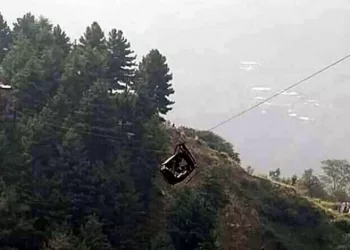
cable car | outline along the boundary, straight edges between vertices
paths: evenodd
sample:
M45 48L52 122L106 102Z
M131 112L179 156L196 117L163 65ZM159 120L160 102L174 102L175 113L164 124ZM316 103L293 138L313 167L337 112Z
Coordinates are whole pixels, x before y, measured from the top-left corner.
M161 164L160 171L168 184L174 185L181 182L192 173L196 166L196 162L194 158L190 152L185 145L185 143L181 143L175 146L174 154Z

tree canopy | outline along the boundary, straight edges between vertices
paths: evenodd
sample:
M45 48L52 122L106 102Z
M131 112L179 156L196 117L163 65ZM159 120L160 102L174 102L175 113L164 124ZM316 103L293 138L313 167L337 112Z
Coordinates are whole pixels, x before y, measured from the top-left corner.
M155 48L138 58L124 32L116 28L106 31L95 21L84 29L79 39L73 41L59 24L54 24L45 17L27 13L15 20L12 29L0 13L0 82L11 85L11 89L0 89L1 112L0 125L0 250L64 250L165 249L174 250L225 249L220 245L225 232L229 242L242 240L245 236L232 240L232 235L240 230L252 231L254 226L249 219L259 211L261 216L256 230L263 233L257 237L251 234L254 239L265 238L284 249L289 244L294 249L302 249L304 241L314 243L317 249L325 249L334 241L332 227L320 213L295 197L290 200L275 189L275 182L257 180L253 175L253 169L249 167L246 172L239 168L240 159L230 143L212 132L183 128L187 137L198 147L196 151L201 157L198 162L202 165L200 184L178 189L166 186L157 173L159 162L169 156L174 137L171 133L176 132L166 126L165 117L173 108L173 77L165 55ZM328 197L324 187L340 200L347 196L350 171L349 163L344 160L329 160L322 162L324 174L319 179L311 169L306 170L301 178L293 177L289 182L305 189L306 195L313 197ZM301 233L290 238L284 231L286 224ZM282 182L281 170L270 171L270 178ZM316 229L314 234L308 234L307 228ZM205 149L201 153L198 145Z
M164 56L157 50L151 50L140 63L138 73L136 58L130 44L121 30L113 29L106 33L96 21L87 27L78 42L72 42L60 25L54 25L45 17L36 17L29 12L14 22L13 30L9 28L4 18L0 14L0 49L1 79L6 79L12 87L10 94L15 101L15 119L2 119L0 125L0 146L1 155L0 164L1 173L0 204L0 248L35 249L141 249L148 244L142 240L146 233L144 221L150 211L151 198L154 192L154 174L159 157L166 155L168 147L168 135L158 114L166 114L174 103L167 99L174 91L169 82L172 78ZM150 107L148 114L143 112L145 107ZM150 98L152 91L156 94L156 98Z

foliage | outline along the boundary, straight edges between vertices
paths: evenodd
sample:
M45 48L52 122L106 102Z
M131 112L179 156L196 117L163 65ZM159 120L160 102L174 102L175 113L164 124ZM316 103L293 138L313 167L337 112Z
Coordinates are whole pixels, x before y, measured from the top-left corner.
M333 200L340 202L348 201L349 200L349 196L347 192L344 190L338 189L340 190L337 190L330 194L331 197L333 197Z
M102 229L103 224L98 221L98 220L99 219L92 215L88 215L87 219L85 224L81 226L80 231L80 240L79 244L78 249L96 249L107 250L112 249L112 248L106 236L103 232Z
M350 165L347 160L340 160L332 159L330 160L326 160L321 162L324 174L320 177L322 182L323 182L329 192L333 195L339 199L346 198L344 195L346 191L347 191L349 187L350 175Z
M348 234L347 234L342 241L341 245L338 246L334 249L339 250L350 250L350 235Z
M214 150L227 153L230 157L238 163L240 163L239 153L235 152L233 148L233 145L220 136L210 131L201 131L190 128L184 127L179 128L183 130L184 130L186 135L197 139L200 141L203 141L207 146Z
M76 249L77 242L78 238L71 232L67 226L60 226L52 230L52 234L48 242L44 242L43 246L43 250L71 250Z
M154 176L159 157L168 151L168 134L164 131L158 112L143 113L144 107L155 107L162 101L158 111L165 114L172 103L163 101L173 93L164 56L155 50L144 58L144 71L138 72L137 83L148 89L148 93L158 92L156 99L144 98L142 90L134 86L136 65L131 46L120 30L112 29L107 37L98 23L94 22L87 27L78 42L71 43L69 38L59 25L52 25L48 19L27 13L15 22L12 31L0 15L0 41L1 79L5 79L14 88L9 94L16 98L16 124L11 120L2 120L0 124L0 151L2 156L0 160L1 179L0 216L0 248L35 249L138 249L151 246L150 240L144 241L147 234L145 219L148 215L154 187ZM127 85L126 91L115 92L122 84ZM162 91L156 91L160 87Z
M220 249L219 239L219 235L217 230L219 221L220 212L229 202L229 197L227 196L225 188L222 181L226 173L225 171L220 168L216 168L211 170L210 170L204 178L204 184L198 189L187 189L179 195L168 218L169 222L169 232L175 249Z
M169 221L170 228L169 232L173 242L175 249L199 249L200 247L205 245L207 249L217 249L217 237L215 234L215 228L217 227L218 219L218 210L212 202L207 200L207 195L200 192L192 191L185 191L178 199L174 211L170 214Z
M11 31L9 27L1 14L0 12L0 64L7 53L10 49L10 46L12 42L12 36Z
M153 105L145 105L145 112L152 114L162 114L164 115L173 109L169 107L175 103L167 98L174 93L170 82L173 78L167 63L166 62L166 57L161 54L157 49L152 49L147 55L143 57L138 67L136 74L136 89L142 101Z
M312 207L306 199L298 196L292 196L289 192L290 188L281 186L279 189L277 185L261 178L258 185L241 185L243 189L241 193L244 199L259 209L260 228L263 241L269 243L271 249L330 249L336 245L341 233L328 220L326 215L316 208Z
M154 48L137 63L130 43L122 31L115 28L106 33L96 21L88 26L78 41L72 42L60 25L54 25L45 17L36 17L29 12L16 20L11 29L0 14L0 80L14 88L8 93L15 101L16 110L14 119L1 118L0 126L0 249L90 250L97 249L221 249L219 225L222 213L227 205L233 205L240 197L242 204L259 209L263 240L271 241L280 249L326 249L334 247L337 240L344 245L348 240L346 227L340 223L332 225L323 214L304 199L286 195L269 181L256 182L252 174L254 169L248 168L249 175L238 167L239 155L227 141L212 132L185 128L186 135L197 140L198 144L229 155L235 162L227 161L228 166L202 166L206 171L199 184L195 184L190 188L165 188L156 170L160 159L167 158L171 144L170 130L164 123L164 116L170 112L174 103L170 98L174 91L171 82L173 78L165 56ZM345 199L345 180L341 175L347 176L348 162L326 161L324 180L332 181L333 195L340 199ZM307 170L297 183L309 196L322 198L327 196L320 181L311 170ZM283 180L279 169L271 172L272 179L295 183L295 178Z
M108 59L108 63L107 78L111 85L111 89L128 89L133 83L133 78L136 64L134 61L137 57L132 55L135 52L131 50L131 45L124 36L121 30L112 29L109 34L107 43L109 54Z
M278 181L280 178L281 173L280 168L275 169L277 170L269 171L269 177L273 180Z
M320 198L327 199L328 195L318 177L313 174L313 169L308 169L304 171L304 173L298 182L298 188L301 190L305 190L305 195L316 198Z

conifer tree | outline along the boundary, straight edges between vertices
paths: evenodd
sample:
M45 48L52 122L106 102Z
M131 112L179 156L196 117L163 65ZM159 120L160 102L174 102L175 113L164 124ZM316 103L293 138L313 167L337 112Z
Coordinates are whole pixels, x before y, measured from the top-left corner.
M9 50L12 43L12 38L11 31L9 27L0 12L0 64L3 60L3 59Z
M106 39L104 33L101 28L99 24L97 22L93 22L90 26L87 27L85 32L83 36L79 39L79 41L84 48L85 46L85 48L89 46L93 49L95 48L99 50L102 50L106 48Z
M53 46L54 38L52 30L52 25L48 19L43 17L37 19L30 13L28 13L21 18L18 18L13 29L14 38L13 47L4 60L4 67L6 75L13 86L15 90L19 110L25 109L30 113L38 113L45 105L47 101L54 93L58 87L58 82L61 76L63 67L63 62L66 56L59 46Z
M174 91L170 82L172 79L172 74L168 72L170 71L166 62L166 58L157 50L153 49L144 57L139 65L137 73L137 93L139 94L141 101L145 103L145 107L147 107L146 112L149 113L163 114L164 115L168 113L168 111L172 110L171 105L175 103L167 98L174 93Z
M118 142L115 138L120 138L119 135L116 112L116 108L108 93L107 85L102 82L94 82L90 89L89 89L84 92L79 104L79 108L72 118L74 120L73 124L78 124L77 131L84 131L90 133L83 136L84 140L84 144L89 153L89 158L91 162L101 161L107 164L111 162L116 157L115 148L118 144Z
M53 33L52 35L53 26L48 19L40 15L39 19L35 20L35 25L37 29L37 33L33 42L32 40L33 45L35 45L39 55L45 50L46 50L51 47L52 47L54 40Z
M89 88L90 82L87 75L88 73L86 69L87 59L83 48L76 46L75 45L71 52L68 56L65 63L64 70L62 77L62 89L58 92L61 94L65 93L69 99L68 101L76 104L80 101L83 91Z
M62 226L56 226L50 230L51 234L47 242L44 242L42 248L44 250L73 250L77 249L77 245L79 244L79 240L77 236L75 236L70 228L66 225Z
M112 29L109 34L107 43L108 49L108 67L107 78L109 81L112 89L127 89L133 82L135 61L136 57L137 56L131 55L135 52L130 49L130 44L124 36L122 31L114 29Z
M146 228L145 218L149 215L155 189L154 182L160 151L167 151L167 138L159 120L159 114L166 114L172 102L166 98L173 93L170 82L171 76L164 57L156 50L146 56L140 66L138 83L135 87L135 57L129 43L121 31L114 29L110 32L107 42L100 26L95 22L87 28L79 43L72 43L59 25L53 26L48 19L27 13L16 22L9 33L13 38L3 59L1 77L8 80L14 88L17 105L17 116L15 121L0 121L0 156L0 171L3 182L0 186L0 248L35 249L148 249L151 235ZM118 89L136 90L111 95L108 91ZM56 225L67 225L66 229L58 230Z
M102 228L103 224L94 215L91 215L87 216L86 221L80 228L80 238L81 238L80 242L81 242L77 247L77 249L93 249L108 250L112 249L112 247L109 242L106 236L103 232Z
M64 53L66 55L70 52L71 48L70 40L68 36L66 34L61 28L60 25L56 25L53 29L54 44L60 48Z
M62 76L62 83L64 90L61 90L61 94L65 94L68 98L68 102L72 105L78 105L83 94L86 91L92 86L94 82L98 81L99 79L103 79L107 66L107 59L105 51L99 51L95 50L90 47L85 48L80 46L74 46L65 63L65 67L64 72Z
M35 16L28 12L20 18L17 18L16 22L14 23L13 32L13 37L17 40L23 39L27 39L31 41L32 42L36 41L36 36L38 32L38 27L36 24Z
M17 106L20 111L24 109L30 113L37 112L42 108L47 97L45 91L45 75L44 66L40 58L30 41L25 39L23 39L14 41L14 48L8 53L3 62L3 68L8 79L15 91Z

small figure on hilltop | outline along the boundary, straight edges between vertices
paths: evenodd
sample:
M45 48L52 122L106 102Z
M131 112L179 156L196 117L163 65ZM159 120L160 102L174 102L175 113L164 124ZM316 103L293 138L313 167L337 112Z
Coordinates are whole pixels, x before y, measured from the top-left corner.
M246 170L249 175L253 175L254 171L254 170L250 165L248 166L247 166Z

